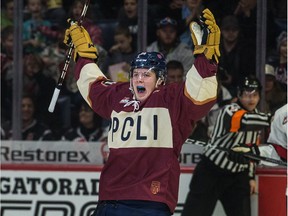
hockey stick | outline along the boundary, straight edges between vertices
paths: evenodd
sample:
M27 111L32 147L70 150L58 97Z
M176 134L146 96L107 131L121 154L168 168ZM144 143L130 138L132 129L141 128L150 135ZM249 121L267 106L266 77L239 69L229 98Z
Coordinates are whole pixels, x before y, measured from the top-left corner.
M253 160L260 161L260 160L272 163L283 166L287 166L287 163L283 161L267 157L262 156L258 155L260 156L250 153L242 153L245 157ZM204 147L207 146L213 149L215 149L229 153L230 150L226 148L218 146L216 146L208 145L206 142L192 139L188 139L184 142L187 143L202 146Z
M60 93L60 91L64 82L65 77L69 66L72 54L74 47L72 41L71 41L69 45L69 47L68 51L66 55L65 63L62 70L56 86L51 99L50 104L48 108L48 111L52 113L53 111L54 113L55 106ZM80 26L82 23L87 12L90 1L91 0L86 0L85 4L84 5L80 16L78 20L78 25ZM70 24L73 24L73 22L70 22Z

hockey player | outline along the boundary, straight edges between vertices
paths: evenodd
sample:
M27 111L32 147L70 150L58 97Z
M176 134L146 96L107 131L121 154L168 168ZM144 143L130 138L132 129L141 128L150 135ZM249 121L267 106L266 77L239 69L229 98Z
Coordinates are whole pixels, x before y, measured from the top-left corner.
M75 48L74 60L76 61L75 75L78 87L83 97L96 113L104 118L112 120L108 134L108 144L110 152L108 160L101 173L99 188L99 202L93 216L111 215L115 216L132 215L138 216L147 215L167 216L173 214L177 203L180 171L178 158L182 145L191 132L195 122L204 116L215 102L217 86L216 76L217 64L220 55L219 50L220 33L219 29L211 12L207 9L202 12L206 28L209 32L207 40L201 42L201 26L194 22L192 34L194 39L196 60L181 85L165 85L166 73L166 61L162 54L157 52L141 52L131 63L130 82L115 83L108 80L95 63L97 56L97 51L91 42L90 36L84 28L74 24L66 31L65 43L69 44L70 36Z
M276 111L273 118L270 129L270 133L267 141L269 145L263 145L259 146L260 154L262 156L268 157L276 159L286 161L287 163L287 104L276 110ZM261 161L260 164L273 166L274 164L269 163Z
M190 185L190 190L187 196L182 216L195 215L208 216L212 215L217 201L220 200L227 216L249 216L251 213L250 198L250 194L255 192L256 187L255 174L255 164L244 157L238 157L239 153L232 154L234 151L228 154L224 151L219 150L213 147L222 147L227 149L231 149L237 146L243 146L257 154L257 140L259 136L259 130L264 127L268 127L270 122L270 115L259 112L256 107L260 101L261 85L259 81L253 77L247 77L238 85L238 102L232 103L222 108L218 115L212 135L204 152L201 160L196 167Z

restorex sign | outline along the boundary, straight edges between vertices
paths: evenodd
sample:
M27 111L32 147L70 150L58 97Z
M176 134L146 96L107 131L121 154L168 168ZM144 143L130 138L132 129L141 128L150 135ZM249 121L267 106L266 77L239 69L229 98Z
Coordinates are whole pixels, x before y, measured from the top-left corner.
M1 163L4 164L24 164L57 164L98 165L103 165L107 159L109 155L109 151L108 146L106 142L78 142L56 141L53 142L49 141L34 142L32 141L1 141ZM181 153L179 157L179 161L181 166L189 166L194 165L199 162L203 147L199 146L185 143L182 148Z

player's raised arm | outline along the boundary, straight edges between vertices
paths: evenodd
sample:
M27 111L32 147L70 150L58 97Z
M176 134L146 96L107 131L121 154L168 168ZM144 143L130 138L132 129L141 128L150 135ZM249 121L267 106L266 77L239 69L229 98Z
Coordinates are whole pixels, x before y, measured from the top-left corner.
M92 42L89 34L83 26L79 26L77 22L73 23L68 30L67 28L65 34L64 43L68 45L72 41L75 47L74 54L74 58L73 58L76 63L75 73L75 77L77 81L77 85L80 92L84 99L90 104L88 97L90 89L92 83L98 80L107 80L106 76L104 75L95 62L97 61L98 55L97 49Z
M207 103L216 99L217 91L217 83L216 76L218 59L220 56L219 48L220 38L220 31L218 25L217 25L213 15L208 8L203 11L198 23L193 21L190 25L191 36L195 46L194 53L195 57L195 61L192 67L188 72L186 76L185 95L195 104L201 105Z

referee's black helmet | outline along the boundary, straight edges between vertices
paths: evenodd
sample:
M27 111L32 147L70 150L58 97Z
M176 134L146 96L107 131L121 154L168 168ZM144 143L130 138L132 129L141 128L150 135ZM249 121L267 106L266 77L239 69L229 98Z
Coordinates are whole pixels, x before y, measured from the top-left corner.
M244 79L242 79L238 85L238 95L241 96L244 91L246 91L251 92L256 91L260 93L262 89L262 86L260 82L256 77L252 76L246 76L248 77L244 77Z

